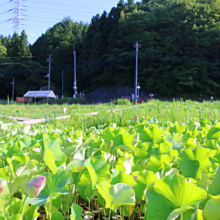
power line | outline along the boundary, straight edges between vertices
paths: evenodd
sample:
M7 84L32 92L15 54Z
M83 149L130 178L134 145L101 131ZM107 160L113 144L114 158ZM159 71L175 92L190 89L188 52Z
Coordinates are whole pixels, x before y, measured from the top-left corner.
M1 22L0 23L0 24L3 23L7 22L11 20L12 20L12 18Z
M35 12L44 13L48 14L48 10L46 13L46 11L34 10L30 9L32 10L28 10L28 11ZM56 12L56 14L60 14L64 15L64 13L60 13ZM85 16L87 15L82 15L81 13L77 15ZM76 13L75 11L74 13ZM92 14L91 16L93 16ZM69 12L68 11L68 13L69 13Z
M65 10L56 9L50 8L36 7L33 8L40 9L46 10L49 11L47 10L58 11L71 12L75 12L84 13L88 13L91 14L89 13L95 14L93 12L89 12L79 11ZM30 7L28 7L26 8L30 8ZM32 8L34 7L31 7Z
M11 29L11 27L3 30L0 30L0 32L1 32Z
M7 4L8 4L8 2L4 2L6 3L0 4L0 6Z
M70 5L58 4L53 2L52 4L52 2L50 3L38 1L28 0L28 2L33 2L43 4L41 3L45 4L54 5L58 5L72 7L87 8L102 9L104 9L99 7L84 6ZM25 1L27 0L23 0Z
M51 25L52 21L51 22L47 21L49 22L45 21L37 20L32 20L28 19L28 21L39 22L46 23L50 23ZM26 20L26 19L25 18L25 20ZM32 25L31 24L31 26L32 26Z
M13 10L14 9L11 9L0 13L0 15L6 13L7 13Z

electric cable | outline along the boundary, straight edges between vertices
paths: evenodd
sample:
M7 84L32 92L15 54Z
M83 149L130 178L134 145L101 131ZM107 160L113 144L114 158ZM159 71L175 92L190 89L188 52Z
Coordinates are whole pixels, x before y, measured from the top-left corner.
M50 8L36 7L35 6L34 9L41 9L49 11L58 11L71 12L75 12L73 13L77 12L85 14L89 13L90 15L91 13L94 14L93 12L89 12L79 11L65 10L56 9ZM27 8L33 8L33 7L28 7L27 5Z
M31 10L33 9L27 11L34 12L44 13L48 14L48 12L44 11L39 11L41 10L36 11L38 10ZM59 14L64 15L64 13L60 13L56 12L56 14ZM76 15L87 16L85 15L81 15L81 13ZM74 14L75 13L77 12L72 12ZM70 12L68 12L68 13L72 13ZM92 16L92 15L91 14L91 16ZM94 16L94 15L93 14L93 16Z
M28 0L28 2L33 2L43 4L41 3L45 4L54 5L58 5L72 7L87 8L102 9L104 8L98 7L84 6L71 5L59 4L52 2L54 3L50 2L52 3L38 1ZM25 1L27 0L23 0Z
M4 2L6 3L0 4L0 6L7 4L8 4L8 2Z
M3 30L0 30L0 32L2 32L13 28L11 27Z

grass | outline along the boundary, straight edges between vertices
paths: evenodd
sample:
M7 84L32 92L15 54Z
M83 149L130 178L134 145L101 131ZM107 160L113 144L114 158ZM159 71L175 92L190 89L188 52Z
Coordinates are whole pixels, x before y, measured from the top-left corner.
M147 120L152 121L158 121L161 123L165 123L178 121L178 123L187 123L193 120L199 120L201 119L213 122L220 119L220 102L206 102L200 103L192 101L172 101L170 102L166 101L152 100L146 103L135 105L114 105L110 104L88 105L81 105L77 104L73 105L47 105L49 104L41 105L19 105L15 104L7 105L0 105L0 115L15 116L29 118L45 118L49 119L43 124L52 124L57 127L69 126L89 128L93 126L97 127L104 126L108 126L109 124L116 123L120 126L127 126L136 115L141 121ZM54 118L65 115L71 115L70 119L57 120ZM82 115L86 113L98 112L100 113L97 115ZM116 109L120 109L120 111L114 112L107 112L107 110L113 110ZM10 121L10 119L2 118L5 123ZM66 114L62 113L64 108L68 108Z
M54 118L58 116L77 114L82 114L106 110L113 110L117 108L123 108L120 106L108 104L90 105L78 105L80 104L69 105L65 104L61 105L51 105L47 104L41 105L34 105L36 104L31 105L27 104L28 105L18 104L12 104L6 105L0 104L0 115L9 116L13 116L27 118L38 118L36 119L45 118ZM66 114L64 114L64 108L66 108L67 109Z
M107 126L110 124L115 123L119 126L125 126L129 124L132 119L133 121L136 115L140 121L148 120L149 122L153 122L158 121L163 124L166 123L173 123L177 121L179 123L189 123L190 121L203 119L212 123L220 119L220 102L205 102L201 103L190 101L183 102L179 101L175 102L166 102L155 100L153 100L136 106L126 106L122 107L120 111L114 112L107 112L103 110L97 115L90 115L86 116L79 114L72 114L70 119L58 120L52 120L46 123L52 124L57 127L66 126L84 127L88 128L94 126L98 128L100 127Z

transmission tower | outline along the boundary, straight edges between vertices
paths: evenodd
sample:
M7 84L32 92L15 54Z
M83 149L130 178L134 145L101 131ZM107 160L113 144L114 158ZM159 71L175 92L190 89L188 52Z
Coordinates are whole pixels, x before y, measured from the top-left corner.
M13 33L15 33L18 29L18 33L20 36L21 32L21 0L14 0L15 5L14 10L13 25Z

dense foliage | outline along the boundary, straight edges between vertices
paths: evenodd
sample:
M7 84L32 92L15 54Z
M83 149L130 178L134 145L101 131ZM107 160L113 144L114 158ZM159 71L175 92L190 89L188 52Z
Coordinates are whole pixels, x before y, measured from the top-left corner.
M134 85L135 56L134 43L138 40L142 47L139 52L139 81L142 88L154 93L171 96L197 96L201 94L209 96L219 96L220 74L219 54L220 48L219 28L220 4L219 0L201 1L197 0L175 0L171 1L161 0L144 0L138 3L131 1L125 2L120 0L117 7L113 7L109 13L105 12L101 15L94 16L89 25L73 22L68 18L51 28L36 41L31 47L21 43L24 47L18 52L15 44L19 36L15 35L11 38L0 37L0 56L27 56L31 53L37 57L23 63L19 60L20 64L12 64L8 67L1 65L0 70L7 79L7 74L20 74L15 78L18 82L17 89L18 94L22 95L25 89L20 85L24 82L31 82L24 85L29 89L39 89L47 84L46 79L42 77L47 73L47 66L46 59L50 53L53 59L52 79L52 85L57 94L61 95L61 70L65 70L65 91L67 95L72 95L73 56L72 45L74 40L77 53L77 75L79 91L90 91L101 86L124 85ZM9 93L10 83L4 89ZM24 37L24 31L20 38Z
M220 125L219 120L211 120L212 114L216 111L214 103L206 103L200 106L196 103L191 102L187 103L197 112L204 113L205 117L193 118L189 109L188 114L191 119L187 120L171 122L173 111L168 120L159 121L154 118L142 118L139 114L131 121L129 117L125 126L119 126L115 123L108 125L100 124L96 127L74 126L63 123L59 126L49 124L32 126L21 124L14 124L10 126L0 123L0 219L19 220L27 219L32 220L37 218L50 220L59 219L83 220L82 214L92 216L96 219L124 218L152 220L178 219L185 220L217 220L220 216L219 206L220 202L220 152L219 148L220 138ZM150 102L147 106L139 104L137 113L144 111L146 115L154 105L159 103ZM185 112L184 106L175 102L170 104L170 110L174 111ZM206 111L205 107L209 108L210 116L206 116ZM128 111L134 111L129 107Z

